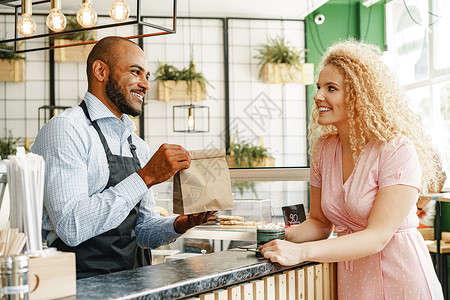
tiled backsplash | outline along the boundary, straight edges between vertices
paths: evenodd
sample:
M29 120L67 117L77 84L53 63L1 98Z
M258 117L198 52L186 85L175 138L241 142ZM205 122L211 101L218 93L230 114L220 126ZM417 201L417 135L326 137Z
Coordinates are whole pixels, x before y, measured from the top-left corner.
M246 140L258 145L262 142L275 158L276 166L307 166L306 143L306 109L305 86L292 84L264 84L258 78L259 67L253 56L257 54L255 48L266 42L268 38L283 35L290 44L304 49L304 23L299 21L228 19L229 53L230 115L230 135ZM178 18L176 34L144 38L144 50L148 57L151 74L155 71L159 62L171 63L180 68L188 67L191 44L194 50L193 54L197 70L201 71L214 88L207 87L210 98L198 104L210 106L210 132L201 134L173 133L172 106L189 103L180 101L161 102L156 100L156 83L151 75L150 89L146 96L145 115L145 140L149 143L151 150L155 150L164 142L180 144L188 149L214 148L225 147L225 76L223 38L223 29L224 19L194 19ZM20 83L0 82L0 137L4 137L11 129L14 137L28 137L33 141L38 132L38 107L49 104L49 50L26 53L26 81ZM55 62L55 85L56 105L74 106L82 99L87 88L85 69L85 63ZM13 22L12 16L0 16L0 34L6 30L6 22ZM171 20L162 18L149 18L148 21L167 26ZM123 27L118 27L108 32L117 35L122 35L121 30L130 30ZM45 20L43 16L33 16L39 26L43 26ZM289 196L284 196L279 205L289 200ZM295 188L292 192L294 196L302 192ZM102 37L104 33L99 30L98 37ZM272 198L268 193L265 197ZM278 193L275 187L273 193Z

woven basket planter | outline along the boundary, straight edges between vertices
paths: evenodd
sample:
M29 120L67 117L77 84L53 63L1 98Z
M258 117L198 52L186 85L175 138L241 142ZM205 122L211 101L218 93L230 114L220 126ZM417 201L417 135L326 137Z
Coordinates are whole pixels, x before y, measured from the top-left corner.
M25 77L25 61L22 59L18 59L14 60L0 60L0 81L20 82L24 81Z
M91 50L95 44L87 44L85 45L81 45L69 47L57 48L54 51L54 58L56 62L86 62L89 54ZM82 41L69 40L65 39L55 39L54 44L55 46L79 43Z
M178 82L170 80L166 81L158 81L157 88L157 99L161 101L186 100L197 101L206 100L206 93L202 89L200 85L196 80L192 81L191 88L188 87L187 81L176 81Z
M314 64L310 63L305 63L296 66L288 64L283 63L279 64L270 63L266 63L262 69L261 76L264 83L274 84L283 83L291 83L302 84L306 85L314 83Z

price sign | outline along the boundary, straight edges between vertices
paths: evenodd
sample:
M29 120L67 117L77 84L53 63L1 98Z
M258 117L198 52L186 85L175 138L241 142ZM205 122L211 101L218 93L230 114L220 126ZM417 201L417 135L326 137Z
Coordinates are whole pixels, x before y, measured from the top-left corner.
M304 209L304 205L302 204L295 204L297 205L283 206L282 208L285 225L289 226L302 223L302 222L306 220L305 210Z

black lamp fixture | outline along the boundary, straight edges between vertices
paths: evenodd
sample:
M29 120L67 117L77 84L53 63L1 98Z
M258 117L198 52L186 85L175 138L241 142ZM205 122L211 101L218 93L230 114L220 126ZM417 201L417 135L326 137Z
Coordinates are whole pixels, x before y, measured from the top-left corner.
M125 37L130 39L176 33L177 4L177 0L173 0L172 15L172 29L144 21L141 12L141 0L134 0L136 3L136 15L127 20L130 15L130 8L125 1L134 1L132 0L113 0L108 13L115 23L100 25L96 25L97 19L97 14L92 7L93 0L81 0L81 7L77 14L77 21L84 28L73 30L64 31L67 21L65 15L61 12L62 8L62 0L0 0L0 5L14 9L15 19L15 28L8 30L7 27L7 32L14 32L14 38L0 40L0 44L14 43L14 50L9 50L0 48L0 51L19 53L81 45L95 43L98 41L90 41L78 42L61 45L54 45L50 44L45 47L40 47L19 49L19 42L44 38L83 31L89 31L128 25L140 25L155 29L150 33L135 35ZM50 2L50 13L47 17L46 23L49 29L49 33L36 34L36 24L32 17L32 6L44 4ZM21 8L21 12L19 15L19 8Z
M177 105L173 106L173 132L201 133L208 132L210 131L210 123L209 106L192 105L194 91L192 86L195 82L191 81L187 84L188 88L187 91L189 95L190 100L190 104L186 105ZM191 46L191 26L190 9L191 5L190 0L188 0L189 31L189 43ZM191 52L191 61L193 56ZM198 85L196 89L200 88ZM195 65L194 70L195 72Z
M177 105L173 106L173 132L202 133L211 131L209 126L210 122L209 106L201 106L190 104L187 105Z

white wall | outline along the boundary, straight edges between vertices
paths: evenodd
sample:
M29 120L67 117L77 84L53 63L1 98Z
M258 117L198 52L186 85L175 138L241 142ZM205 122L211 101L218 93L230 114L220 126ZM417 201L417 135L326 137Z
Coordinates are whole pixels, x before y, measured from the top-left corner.
M304 49L304 24L300 21L251 20L232 19L229 23L230 118L230 130L232 135L257 145L262 142L275 158L277 166L305 166L307 162L306 147L306 103L304 86L295 84L273 85L263 84L258 78L258 69L257 62L253 57L257 53L255 48L266 42L267 38L282 35L294 46ZM165 61L181 68L188 67L190 52L190 45L194 44L194 58L197 70L202 71L214 88L207 87L210 98L197 104L210 106L210 133L173 133L172 128L172 105L188 104L180 101L161 102L156 100L156 82L151 81L150 89L146 97L145 114L145 139L149 144L151 149L155 150L164 142L180 144L188 149L216 148L225 147L225 94L223 32L223 19L185 19L179 18L177 34L144 38L144 50L148 57L151 72L155 70L159 62ZM26 53L26 81L21 83L0 82L0 137L4 137L10 129L15 137L28 137L33 141L38 131L38 107L49 104L49 57L48 50ZM87 88L85 70L85 63L55 63L56 105L71 106L77 105L83 97ZM279 216L283 204L303 203L306 186L302 184L272 183L256 183L259 198L271 198ZM125 26L97 32L99 38L107 35L126 35L137 34L135 30ZM0 16L0 34L12 25L13 17ZM160 198L171 198L171 184L166 184L159 187ZM147 21L170 26L171 19L154 18ZM236 198L252 198L257 197L249 191L241 197L235 189ZM43 26L44 17L35 16L39 26ZM266 110L269 104L272 110Z

